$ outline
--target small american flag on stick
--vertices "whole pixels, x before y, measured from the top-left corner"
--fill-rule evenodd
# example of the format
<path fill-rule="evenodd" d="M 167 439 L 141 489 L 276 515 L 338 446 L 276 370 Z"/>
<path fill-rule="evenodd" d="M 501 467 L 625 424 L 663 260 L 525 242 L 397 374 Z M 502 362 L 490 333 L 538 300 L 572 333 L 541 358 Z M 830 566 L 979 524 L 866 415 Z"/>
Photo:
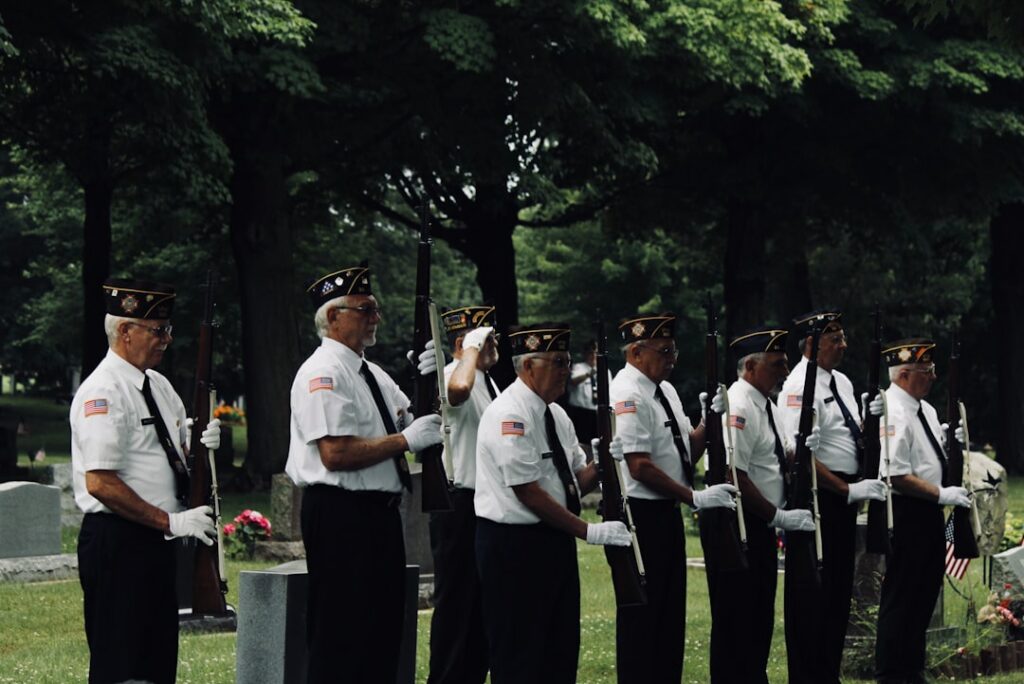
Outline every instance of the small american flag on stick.
<path fill-rule="evenodd" d="M 953 540 L 954 538 L 953 517 L 951 514 L 946 525 L 944 534 L 946 542 L 946 553 L 945 574 L 957 580 L 961 580 L 966 572 L 968 566 L 970 562 L 969 558 L 960 559 L 955 557 Z"/>

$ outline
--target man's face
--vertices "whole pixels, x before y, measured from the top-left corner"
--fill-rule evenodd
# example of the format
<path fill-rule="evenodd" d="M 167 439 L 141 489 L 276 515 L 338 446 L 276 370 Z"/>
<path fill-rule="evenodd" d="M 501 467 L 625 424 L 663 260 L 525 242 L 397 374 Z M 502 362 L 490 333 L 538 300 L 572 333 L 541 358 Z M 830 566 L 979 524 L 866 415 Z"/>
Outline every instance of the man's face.
<path fill-rule="evenodd" d="M 373 346 L 376 342 L 376 331 L 381 318 L 381 312 L 376 299 L 373 295 L 348 295 L 345 307 L 336 307 L 330 311 L 328 315 L 331 322 L 330 329 L 335 337 L 360 352 L 363 348 Z"/>
<path fill-rule="evenodd" d="M 924 399 L 929 393 L 936 379 L 936 369 L 933 363 L 926 364 L 914 364 L 909 368 L 901 370 L 900 377 L 904 382 L 898 384 L 914 398 L 918 400 Z"/>
<path fill-rule="evenodd" d="M 818 367 L 831 372 L 840 365 L 844 357 L 847 346 L 847 339 L 842 328 L 838 326 L 833 326 L 820 336 L 818 358 Z M 811 338 L 807 337 L 808 354 L 810 350 Z"/>
<path fill-rule="evenodd" d="M 678 355 L 678 350 L 675 340 L 671 338 L 662 338 L 657 340 L 649 339 L 634 343 L 629 353 L 630 360 L 639 370 L 653 382 L 659 383 L 668 379 L 673 371 Z"/>
<path fill-rule="evenodd" d="M 167 348 L 172 340 L 168 319 L 155 319 L 121 323 L 121 335 L 126 360 L 133 365 L 143 370 L 154 368 L 161 362 Z"/>
<path fill-rule="evenodd" d="M 790 374 L 785 354 L 781 352 L 766 352 L 760 361 L 748 361 L 746 376 L 747 381 L 764 394 L 767 395 L 781 383 Z"/>
<path fill-rule="evenodd" d="M 477 358 L 476 367 L 482 371 L 486 371 L 493 367 L 499 359 L 498 345 L 496 335 L 492 333 L 487 338 Z"/>
<path fill-rule="evenodd" d="M 547 403 L 554 401 L 564 392 L 570 371 L 571 363 L 570 355 L 566 352 L 544 352 L 535 357 L 529 358 L 524 361 L 522 373 L 528 377 L 529 383 L 536 393 Z"/>

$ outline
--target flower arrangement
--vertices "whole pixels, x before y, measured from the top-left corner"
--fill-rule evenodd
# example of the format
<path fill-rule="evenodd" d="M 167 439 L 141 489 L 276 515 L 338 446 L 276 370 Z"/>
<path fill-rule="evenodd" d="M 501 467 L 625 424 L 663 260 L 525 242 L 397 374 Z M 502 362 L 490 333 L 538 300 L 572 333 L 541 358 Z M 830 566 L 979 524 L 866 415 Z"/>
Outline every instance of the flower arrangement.
<path fill-rule="evenodd" d="M 222 403 L 215 408 L 213 414 L 215 418 L 220 419 L 223 424 L 228 425 L 245 425 L 245 413 L 242 409 L 226 403 Z"/>
<path fill-rule="evenodd" d="M 979 609 L 977 617 L 978 623 L 1004 627 L 1010 640 L 1018 640 L 1024 637 L 1024 630 L 1022 626 L 1024 622 L 1024 600 L 1013 600 L 1013 584 L 1005 584 L 1002 593 L 992 592 L 989 596 L 987 603 Z"/>
<path fill-rule="evenodd" d="M 253 559 L 256 542 L 260 539 L 270 539 L 272 532 L 272 526 L 270 520 L 257 511 L 246 509 L 234 518 L 234 524 L 230 523 L 225 524 L 223 530 L 224 535 L 225 549 L 232 558 L 240 558 Z"/>

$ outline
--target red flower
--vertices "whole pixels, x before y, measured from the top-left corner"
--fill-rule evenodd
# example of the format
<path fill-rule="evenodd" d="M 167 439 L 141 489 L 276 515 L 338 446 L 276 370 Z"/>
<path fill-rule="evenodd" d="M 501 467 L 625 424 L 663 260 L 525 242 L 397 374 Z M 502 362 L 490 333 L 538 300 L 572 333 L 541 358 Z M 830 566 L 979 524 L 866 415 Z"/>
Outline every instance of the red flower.
<path fill-rule="evenodd" d="M 228 535 L 229 536 L 235 533 L 236 529 L 234 524 L 228 523 L 223 526 L 223 531 L 224 535 Z"/>

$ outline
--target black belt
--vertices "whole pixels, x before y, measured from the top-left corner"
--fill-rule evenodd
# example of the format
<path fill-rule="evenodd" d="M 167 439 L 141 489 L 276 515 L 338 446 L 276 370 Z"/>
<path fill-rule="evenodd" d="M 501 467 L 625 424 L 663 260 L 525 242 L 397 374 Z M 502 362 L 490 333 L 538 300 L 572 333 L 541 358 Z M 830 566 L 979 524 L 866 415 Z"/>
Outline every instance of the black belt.
<path fill-rule="evenodd" d="M 630 506 L 638 505 L 642 507 L 673 509 L 678 509 L 681 507 L 679 501 L 672 499 L 646 499 L 635 497 L 628 497 L 628 501 Z"/>
<path fill-rule="evenodd" d="M 830 471 L 833 475 L 842 480 L 848 484 L 860 481 L 861 477 L 857 474 L 851 474 L 840 472 L 834 471 Z"/>
<path fill-rule="evenodd" d="M 475 489 L 454 486 L 449 490 L 453 494 L 464 495 L 468 495 L 472 496 L 475 495 Z"/>
<path fill-rule="evenodd" d="M 338 497 L 352 500 L 361 503 L 389 508 L 400 508 L 403 498 L 401 493 L 379 491 L 375 490 L 350 490 L 337 486 L 318 483 L 309 486 L 309 489 Z"/>

